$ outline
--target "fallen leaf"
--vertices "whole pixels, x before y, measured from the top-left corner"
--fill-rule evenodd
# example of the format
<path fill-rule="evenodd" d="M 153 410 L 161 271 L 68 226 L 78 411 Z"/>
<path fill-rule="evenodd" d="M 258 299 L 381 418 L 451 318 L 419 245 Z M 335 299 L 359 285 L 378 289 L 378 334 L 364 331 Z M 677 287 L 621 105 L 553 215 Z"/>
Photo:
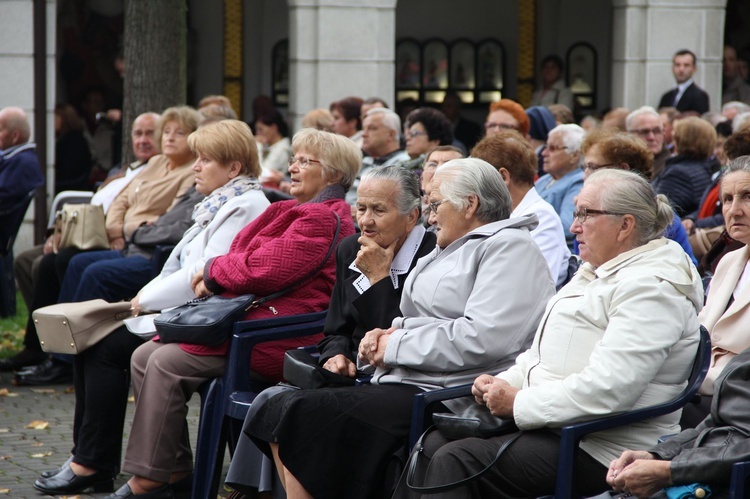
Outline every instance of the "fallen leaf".
<path fill-rule="evenodd" d="M 0 433 L 8 433 L 9 431 L 9 429 L 7 428 L 0 428 Z"/>
<path fill-rule="evenodd" d="M 33 447 L 41 447 L 45 445 L 43 442 L 36 442 L 30 445 Z"/>
<path fill-rule="evenodd" d="M 3 455 L 5 456 L 0 456 L 0 460 L 8 460 L 12 459 L 12 456 L 8 455 Z"/>
<path fill-rule="evenodd" d="M 73 393 L 75 392 L 75 388 L 71 386 L 69 387 L 67 387 L 64 391 L 64 393 L 69 394 Z M 78 497 L 77 495 L 76 497 Z"/>
<path fill-rule="evenodd" d="M 49 427 L 49 423 L 45 421 L 37 420 L 35 420 L 27 424 L 25 428 L 30 429 L 43 430 L 48 428 Z"/>
<path fill-rule="evenodd" d="M 3 388 L 1 389 L 0 390 L 0 396 L 7 396 L 9 394 L 9 390 L 7 388 Z"/>
<path fill-rule="evenodd" d="M 134 403 L 135 401 L 135 400 L 134 396 L 131 396 L 127 399 L 128 403 Z"/>
<path fill-rule="evenodd" d="M 73 496 L 62 496 L 61 499 L 81 499 L 81 497 L 80 495 L 77 495 Z"/>
<path fill-rule="evenodd" d="M 4 488 L 2 489 L 0 489 L 0 494 L 9 494 L 11 490 L 12 489 Z"/>
<path fill-rule="evenodd" d="M 44 394 L 49 394 L 56 393 L 56 389 L 46 388 L 32 388 L 31 391 L 35 393 Z"/>
<path fill-rule="evenodd" d="M 41 453 L 33 454 L 29 457 L 34 458 L 39 458 L 48 457 L 53 455 L 53 451 L 49 451 L 45 453 Z"/>

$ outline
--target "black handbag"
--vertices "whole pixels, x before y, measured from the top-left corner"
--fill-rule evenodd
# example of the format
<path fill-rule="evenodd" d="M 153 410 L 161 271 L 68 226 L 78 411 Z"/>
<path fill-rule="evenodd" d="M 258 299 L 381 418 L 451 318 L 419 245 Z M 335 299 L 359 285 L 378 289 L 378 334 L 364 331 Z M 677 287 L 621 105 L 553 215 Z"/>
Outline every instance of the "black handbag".
<path fill-rule="evenodd" d="M 219 346 L 228 339 L 233 331 L 234 323 L 243 317 L 246 312 L 266 302 L 277 298 L 300 286 L 314 276 L 326 263 L 334 250 L 340 233 L 341 221 L 337 213 L 333 212 L 337 222 L 336 230 L 330 248 L 322 261 L 314 270 L 291 286 L 268 296 L 256 299 L 255 295 L 249 294 L 230 298 L 214 295 L 191 300 L 185 304 L 161 313 L 153 320 L 161 343 L 185 343 L 210 346 Z"/>
<path fill-rule="evenodd" d="M 467 484 L 479 478 L 492 468 L 499 459 L 505 450 L 523 434 L 517 427 L 512 419 L 503 419 L 492 415 L 486 406 L 474 402 L 459 414 L 447 413 L 439 413 L 433 414 L 433 426 L 427 429 L 420 437 L 413 449 L 406 464 L 406 485 L 410 490 L 423 494 L 434 494 L 450 490 Z M 424 450 L 423 440 L 433 429 L 438 429 L 443 436 L 453 440 L 474 437 L 485 438 L 513 433 L 500 447 L 493 460 L 486 468 L 471 476 L 452 483 L 430 486 L 419 486 L 413 484 L 419 459 Z"/>
<path fill-rule="evenodd" d="M 288 383 L 303 389 L 309 389 L 338 386 L 353 386 L 355 383 L 355 379 L 329 371 L 319 365 L 316 358 L 304 350 L 298 349 L 288 350 L 285 354 L 283 365 L 283 378 Z"/>

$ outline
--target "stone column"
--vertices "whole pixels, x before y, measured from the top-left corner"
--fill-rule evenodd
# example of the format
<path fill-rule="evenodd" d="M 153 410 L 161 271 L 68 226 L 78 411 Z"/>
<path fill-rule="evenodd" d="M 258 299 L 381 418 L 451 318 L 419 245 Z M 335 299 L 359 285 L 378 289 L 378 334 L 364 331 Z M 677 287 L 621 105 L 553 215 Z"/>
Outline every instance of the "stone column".
<path fill-rule="evenodd" d="M 8 106 L 17 106 L 23 108 L 28 115 L 32 130 L 31 141 L 36 142 L 34 130 L 34 117 L 36 112 L 47 112 L 47 144 L 37 144 L 38 148 L 47 147 L 48 203 L 54 188 L 54 124 L 53 115 L 55 100 L 55 48 L 56 42 L 55 31 L 57 15 L 56 0 L 46 0 L 46 37 L 47 81 L 37 81 L 34 72 L 34 0 L 1 0 L 0 5 L 0 108 Z M 15 243 L 14 252 L 17 254 L 33 245 L 33 220 L 34 208 L 32 203 Z M 46 85 L 47 93 L 47 109 L 38 110 L 34 109 L 34 93 L 35 85 Z"/>
<path fill-rule="evenodd" d="M 671 58 L 676 51 L 685 48 L 696 53 L 698 70 L 694 77 L 697 84 L 709 93 L 711 111 L 720 111 L 724 27 L 726 0 L 613 0 L 612 105 L 634 109 L 643 105 L 657 106 L 662 94 L 676 85 L 671 72 Z"/>
<path fill-rule="evenodd" d="M 390 105 L 394 105 L 395 15 L 396 0 L 288 0 L 290 20 L 290 95 L 289 116 L 292 128 L 297 129 L 305 113 L 312 109 L 322 107 L 327 108 L 332 101 L 348 96 L 359 96 L 363 98 L 377 96 L 386 99 Z"/>

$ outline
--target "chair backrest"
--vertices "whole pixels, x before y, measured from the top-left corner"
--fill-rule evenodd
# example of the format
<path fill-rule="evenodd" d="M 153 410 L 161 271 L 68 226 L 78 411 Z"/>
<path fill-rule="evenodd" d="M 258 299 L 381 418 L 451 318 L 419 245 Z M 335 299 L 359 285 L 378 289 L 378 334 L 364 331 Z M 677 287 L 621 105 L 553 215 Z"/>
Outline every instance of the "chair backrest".
<path fill-rule="evenodd" d="M 14 242 L 23 220 L 25 214 L 35 194 L 36 190 L 28 193 L 23 199 L 7 210 L 0 212 L 0 220 L 2 220 L 2 224 L 0 224 L 0 254 L 6 255 L 11 252 Z"/>
<path fill-rule="evenodd" d="M 64 204 L 89 204 L 93 196 L 94 192 L 86 191 L 67 190 L 58 193 L 54 198 L 52 204 L 48 224 L 48 228 L 54 227 L 56 213 L 61 209 Z"/>
<path fill-rule="evenodd" d="M 573 466 L 580 439 L 587 434 L 630 424 L 647 419 L 671 413 L 683 407 L 694 397 L 706 376 L 709 367 L 711 350 L 710 336 L 707 330 L 701 325 L 699 343 L 695 359 L 693 363 L 686 388 L 675 398 L 665 403 L 616 415 L 566 426 L 562 428 L 555 495 L 555 499 L 569 499 L 573 492 Z"/>

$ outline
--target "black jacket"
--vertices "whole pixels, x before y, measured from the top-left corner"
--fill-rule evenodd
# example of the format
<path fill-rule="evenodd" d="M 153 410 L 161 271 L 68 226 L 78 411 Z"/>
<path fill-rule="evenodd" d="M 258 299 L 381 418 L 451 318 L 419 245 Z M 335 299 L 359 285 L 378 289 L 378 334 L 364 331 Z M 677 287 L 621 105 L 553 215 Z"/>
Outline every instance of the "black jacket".
<path fill-rule="evenodd" d="M 678 485 L 699 482 L 720 486 L 728 485 L 731 474 L 731 468 L 734 463 L 750 460 L 750 411 L 748 405 L 750 398 L 750 348 L 735 357 L 725 368 L 716 380 L 710 415 L 694 429 L 688 429 L 649 450 L 663 460 L 671 460 L 670 468 L 673 482 Z"/>
<path fill-rule="evenodd" d="M 693 111 L 702 114 L 709 111 L 709 98 L 708 94 L 693 82 L 684 92 L 676 106 L 674 106 L 674 99 L 677 93 L 676 87 L 670 91 L 665 93 L 662 97 L 659 104 L 659 108 L 666 107 L 676 107 L 680 112 Z"/>

